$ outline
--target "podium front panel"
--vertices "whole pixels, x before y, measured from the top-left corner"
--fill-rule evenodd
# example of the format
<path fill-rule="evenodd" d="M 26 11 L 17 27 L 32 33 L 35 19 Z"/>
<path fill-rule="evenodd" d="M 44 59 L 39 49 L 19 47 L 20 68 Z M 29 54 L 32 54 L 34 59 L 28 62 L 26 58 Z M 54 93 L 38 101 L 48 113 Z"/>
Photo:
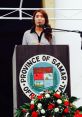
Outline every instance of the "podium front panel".
<path fill-rule="evenodd" d="M 61 63 L 63 64 L 66 70 L 68 78 L 67 84 L 66 88 L 64 92 L 65 92 L 69 95 L 68 96 L 72 95 L 70 93 L 71 88 L 70 90 L 70 77 L 69 60 L 69 46 L 67 45 L 48 45 L 42 46 L 44 45 L 39 46 L 38 44 L 38 46 L 32 45 L 18 45 L 20 46 L 16 46 L 13 58 L 13 64 L 14 68 L 13 66 L 14 73 L 13 78 L 14 86 L 15 86 L 17 87 L 13 87 L 14 89 L 14 97 L 15 95 L 14 101 L 16 101 L 16 103 L 15 107 L 18 107 L 27 102 L 30 101 L 29 96 L 28 98 L 22 90 L 19 82 L 20 72 L 20 71 L 25 64 L 26 61 L 31 60 L 30 58 L 32 58 L 33 62 L 40 61 L 40 58 L 38 57 L 43 57 L 45 62 L 44 61 L 45 65 L 45 68 L 43 68 L 42 62 L 40 65 L 38 70 L 37 67 L 39 65 L 35 65 L 33 69 L 34 70 L 33 72 L 35 76 L 34 77 L 34 81 L 33 80 L 33 79 L 26 82 L 31 82 L 30 85 L 32 88 L 33 81 L 35 84 L 36 86 L 34 90 L 36 90 L 36 89 L 38 86 L 40 90 L 41 89 L 45 87 L 46 87 L 46 89 L 50 86 L 51 88 L 53 84 L 57 82 L 57 80 L 52 80 L 52 75 L 53 77 L 52 70 L 53 72 L 52 68 L 54 67 L 50 67 L 48 66 L 50 63 L 47 64 L 47 59 L 49 63 L 52 57 L 53 58 L 57 58 L 52 60 L 54 60 L 53 63 L 54 65 L 54 61 L 59 61 L 61 62 L 57 64 L 57 66 Z M 36 75 L 36 73 L 42 73 L 37 77 L 41 78 L 44 74 L 44 78 L 46 82 L 43 84 L 43 79 L 41 80 L 40 78 L 39 80 L 41 84 L 37 85 L 37 80 L 38 82 Z M 45 76 L 48 76 L 51 75 L 51 79 L 49 76 L 50 79 L 46 80 L 47 77 Z M 24 80 L 23 78 L 21 82 L 25 81 Z M 51 80 L 51 83 L 49 83 L 49 80 Z M 36 56 L 36 61 L 35 59 Z M 62 86 L 60 89 L 61 90 Z M 64 81 L 63 83 L 65 83 Z M 24 83 L 23 85 L 25 85 Z M 39 91 L 38 89 L 37 91 Z M 45 72 L 47 73 L 44 73 Z M 15 84 L 16 82 L 16 85 Z"/>

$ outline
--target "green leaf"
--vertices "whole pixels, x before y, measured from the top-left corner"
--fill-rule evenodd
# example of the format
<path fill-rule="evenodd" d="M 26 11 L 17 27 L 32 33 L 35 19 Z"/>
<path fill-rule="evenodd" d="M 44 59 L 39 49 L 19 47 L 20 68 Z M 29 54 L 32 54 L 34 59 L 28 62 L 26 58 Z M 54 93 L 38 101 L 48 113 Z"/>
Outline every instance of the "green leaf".
<path fill-rule="evenodd" d="M 76 109 L 82 112 L 82 107 L 81 105 L 79 108 Z"/>
<path fill-rule="evenodd" d="M 15 112 L 15 117 L 20 117 L 21 113 L 21 110 L 17 109 L 16 114 Z"/>
<path fill-rule="evenodd" d="M 76 102 L 79 98 L 73 96 L 69 98 L 69 100 L 72 104 L 75 100 Z"/>
<path fill-rule="evenodd" d="M 24 104 L 21 106 L 20 105 L 20 109 L 29 109 L 30 105 L 31 104 L 26 103 Z"/>

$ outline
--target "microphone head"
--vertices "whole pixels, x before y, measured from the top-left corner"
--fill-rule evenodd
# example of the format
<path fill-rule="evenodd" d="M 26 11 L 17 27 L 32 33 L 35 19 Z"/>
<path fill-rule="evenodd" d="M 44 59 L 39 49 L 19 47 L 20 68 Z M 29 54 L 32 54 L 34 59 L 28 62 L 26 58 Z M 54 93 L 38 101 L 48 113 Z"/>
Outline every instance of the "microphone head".
<path fill-rule="evenodd" d="M 37 26 L 43 28 L 44 31 L 48 30 L 47 31 L 47 32 L 51 32 L 52 30 L 52 28 L 48 26 L 47 26 L 44 24 L 40 24 Z"/>

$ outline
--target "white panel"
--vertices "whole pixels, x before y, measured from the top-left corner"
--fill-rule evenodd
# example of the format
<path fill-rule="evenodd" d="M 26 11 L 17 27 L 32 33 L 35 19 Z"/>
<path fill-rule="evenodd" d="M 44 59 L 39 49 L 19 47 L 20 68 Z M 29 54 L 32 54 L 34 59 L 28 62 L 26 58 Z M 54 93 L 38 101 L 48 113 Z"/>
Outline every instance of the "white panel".
<path fill-rule="evenodd" d="M 82 0 L 55 0 L 56 9 L 57 8 L 82 8 Z"/>
<path fill-rule="evenodd" d="M 81 92 L 82 86 L 82 56 L 81 43 L 81 39 L 80 35 L 76 33 L 62 32 L 56 32 L 55 35 L 56 40 L 56 44 L 67 44 L 69 45 L 70 53 L 70 65 L 71 81 L 71 89 L 72 93 L 71 91 L 72 96 L 76 96 L 81 99 L 76 103 L 77 106 L 81 106 L 82 104 L 82 96 Z M 82 18 L 82 11 L 74 10 L 72 9 L 78 9 L 82 8 L 82 0 L 55 0 L 56 2 L 55 1 L 56 5 L 56 8 L 60 8 L 64 9 L 64 8 L 68 9 L 72 8 L 70 12 L 70 10 L 56 10 L 55 13 L 56 13 L 55 16 L 59 18 L 66 18 L 68 19 L 66 20 L 56 20 L 56 27 L 54 28 L 59 28 L 69 30 L 82 30 L 82 20 L 73 20 L 74 18 L 77 19 Z M 70 17 L 70 20 L 67 20 L 69 19 Z"/>

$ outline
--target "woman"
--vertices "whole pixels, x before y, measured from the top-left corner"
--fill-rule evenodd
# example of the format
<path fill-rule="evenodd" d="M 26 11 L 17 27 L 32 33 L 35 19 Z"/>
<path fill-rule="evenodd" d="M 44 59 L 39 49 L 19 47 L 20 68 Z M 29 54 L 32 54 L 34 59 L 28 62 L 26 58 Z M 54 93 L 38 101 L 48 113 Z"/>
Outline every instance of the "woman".
<path fill-rule="evenodd" d="M 55 43 L 55 39 L 53 35 L 52 34 L 51 26 L 49 24 L 48 16 L 46 12 L 43 10 L 36 10 L 33 15 L 33 27 L 29 30 L 27 30 L 24 34 L 23 38 L 22 45 L 54 45 Z"/>

